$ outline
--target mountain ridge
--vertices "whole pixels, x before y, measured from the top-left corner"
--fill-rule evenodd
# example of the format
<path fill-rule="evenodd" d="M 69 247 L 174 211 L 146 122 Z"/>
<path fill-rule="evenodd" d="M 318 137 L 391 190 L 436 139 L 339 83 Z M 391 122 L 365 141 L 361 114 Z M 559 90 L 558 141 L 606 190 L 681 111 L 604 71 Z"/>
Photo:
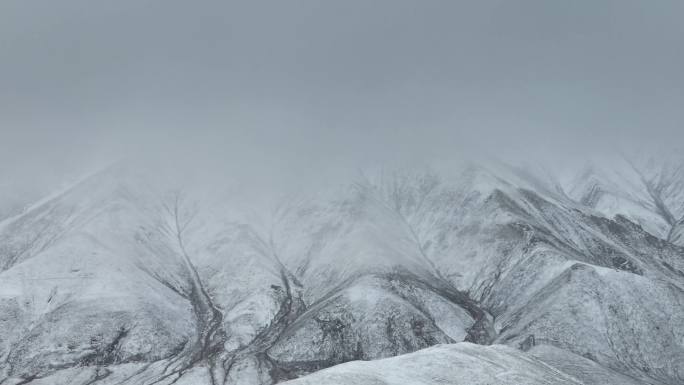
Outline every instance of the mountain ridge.
<path fill-rule="evenodd" d="M 468 341 L 484 344 L 503 344 L 525 351 L 539 351 L 535 358 L 544 361 L 542 346 L 551 346 L 648 384 L 676 384 L 684 378 L 684 336 L 677 326 L 684 324 L 684 248 L 679 244 L 677 219 L 667 222 L 654 198 L 655 194 L 675 219 L 680 213 L 680 189 L 684 175 L 669 163 L 648 163 L 637 180 L 612 182 L 583 173 L 569 185 L 549 178 L 549 173 L 520 167 L 468 165 L 445 176 L 430 172 L 398 172 L 366 175 L 330 196 L 281 204 L 267 226 L 249 220 L 241 203 L 194 200 L 191 192 L 161 187 L 165 184 L 130 165 L 112 167 L 0 224 L 0 308 L 5 316 L 0 319 L 0 384 L 37 383 L 74 383 L 59 376 L 85 377 L 80 383 L 124 384 L 241 383 L 267 384 L 289 379 L 349 361 L 379 359 L 410 353 L 438 344 Z M 640 202 L 637 206 L 600 204 L 606 200 Z"/>

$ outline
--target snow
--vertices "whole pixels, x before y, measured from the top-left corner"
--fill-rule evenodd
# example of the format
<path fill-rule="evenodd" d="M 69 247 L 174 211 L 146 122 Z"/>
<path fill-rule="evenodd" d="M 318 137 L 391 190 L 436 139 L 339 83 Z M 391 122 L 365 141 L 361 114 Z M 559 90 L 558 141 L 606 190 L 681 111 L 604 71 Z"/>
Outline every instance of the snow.
<path fill-rule="evenodd" d="M 182 232 L 177 229 L 167 185 L 141 171 L 120 166 L 89 177 L 0 225 L 0 382 L 17 383 L 27 376 L 38 376 L 32 383 L 83 384 L 101 377 L 98 383 L 147 384 L 161 379 L 161 383 L 230 383 L 265 384 L 311 374 L 292 383 L 376 383 L 380 384 L 481 383 L 608 383 L 613 375 L 618 383 L 678 384 L 684 377 L 684 252 L 668 234 L 676 233 L 654 201 L 658 196 L 672 216 L 681 216 L 680 174 L 670 165 L 634 162 L 641 175 L 629 164 L 596 166 L 576 179 L 557 182 L 542 169 L 522 169 L 501 165 L 467 166 L 442 174 L 409 171 L 364 178 L 346 187 L 282 203 L 273 211 L 247 208 L 241 199 L 232 199 L 198 186 L 189 186 L 178 201 Z M 500 344 L 486 347 L 460 342 L 466 340 Z M 648 191 L 649 182 L 661 187 L 657 196 Z M 598 198 L 588 193 L 600 187 Z"/>
<path fill-rule="evenodd" d="M 582 384 L 572 377 L 561 372 L 512 348 L 497 345 L 485 347 L 467 343 L 459 343 L 450 345 L 439 345 L 413 353 L 371 362 L 351 362 L 317 372 L 304 378 L 284 383 L 290 385 L 362 384 L 411 385 L 445 384 L 460 385 L 512 384 L 519 385 L 554 384 Z"/>

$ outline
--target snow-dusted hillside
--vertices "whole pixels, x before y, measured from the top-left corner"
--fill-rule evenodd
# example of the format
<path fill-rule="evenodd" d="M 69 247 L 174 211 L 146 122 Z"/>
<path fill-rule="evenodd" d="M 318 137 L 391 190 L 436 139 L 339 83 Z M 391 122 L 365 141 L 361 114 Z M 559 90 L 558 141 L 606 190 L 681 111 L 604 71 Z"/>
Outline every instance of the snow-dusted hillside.
<path fill-rule="evenodd" d="M 573 384 L 681 384 L 684 374 L 684 161 L 622 160 L 580 170 L 578 177 L 555 180 L 554 174 L 499 165 L 467 165 L 444 173 L 418 172 L 370 173 L 334 191 L 286 199 L 266 215 L 257 215 L 242 201 L 208 187 L 173 185 L 129 165 L 119 165 L 92 176 L 0 223 L 0 384 L 269 384 L 304 376 L 292 383 L 474 384 L 478 383 Z"/>
<path fill-rule="evenodd" d="M 397 357 L 370 362 L 357 361 L 336 366 L 287 383 L 294 385 L 314 384 L 318 385 L 375 384 L 400 385 L 458 384 L 469 385 L 506 384 L 514 385 L 571 384 L 582 384 L 579 379 L 546 364 L 519 350 L 500 345 L 482 346 L 463 342 L 449 345 L 440 345 Z M 606 373 L 604 385 L 617 384 L 624 385 L 631 384 L 630 379 L 604 369 L 599 369 L 591 375 L 597 377 Z M 573 354 L 567 353 L 565 358 Z"/>

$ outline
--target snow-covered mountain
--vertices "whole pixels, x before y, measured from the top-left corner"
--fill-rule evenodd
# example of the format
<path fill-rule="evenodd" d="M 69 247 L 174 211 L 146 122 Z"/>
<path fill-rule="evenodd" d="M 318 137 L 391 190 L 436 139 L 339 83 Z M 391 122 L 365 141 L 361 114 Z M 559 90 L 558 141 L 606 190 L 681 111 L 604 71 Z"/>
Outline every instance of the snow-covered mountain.
<path fill-rule="evenodd" d="M 681 384 L 684 380 L 684 159 L 622 159 L 614 161 L 579 169 L 572 178 L 560 178 L 551 173 L 496 164 L 457 166 L 447 172 L 373 172 L 335 190 L 288 198 L 264 215 L 257 215 L 243 202 L 213 189 L 175 188 L 130 165 L 118 165 L 94 175 L 0 223 L 0 384 L 269 384 L 298 378 L 294 384 L 471 384 L 486 383 L 519 384 Z"/>

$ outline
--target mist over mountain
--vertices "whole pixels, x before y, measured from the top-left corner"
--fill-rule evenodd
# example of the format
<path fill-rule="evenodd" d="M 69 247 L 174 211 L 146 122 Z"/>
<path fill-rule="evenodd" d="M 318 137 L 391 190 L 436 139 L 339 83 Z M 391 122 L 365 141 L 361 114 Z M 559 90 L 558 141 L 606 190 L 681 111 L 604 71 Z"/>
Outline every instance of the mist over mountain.
<path fill-rule="evenodd" d="M 608 168 L 596 165 L 578 169 L 575 178 L 555 179 L 542 168 L 517 168 L 497 162 L 452 164 L 447 174 L 428 170 L 367 170 L 337 187 L 289 194 L 263 205 L 263 200 L 242 192 L 223 174 L 176 180 L 161 169 L 123 161 L 95 173 L 34 204 L 0 223 L 3 375 L 5 383 L 109 383 L 268 384 L 295 378 L 349 361 L 382 359 L 439 345 L 465 342 L 494 347 L 481 349 L 465 345 L 426 351 L 418 356 L 451 384 L 449 368 L 457 361 L 471 368 L 465 383 L 485 383 L 495 376 L 502 383 L 626 383 L 678 384 L 683 380 L 684 337 L 679 326 L 684 322 L 684 243 L 681 236 L 684 222 L 682 157 L 627 159 Z M 382 367 L 355 365 L 302 381 L 348 383 L 383 381 Z M 433 383 L 437 380 L 401 365 L 406 380 Z M 501 375 L 493 375 L 486 362 L 505 366 Z M 442 355 L 454 354 L 452 363 Z"/>
<path fill-rule="evenodd" d="M 150 1 L 124 0 L 100 5 L 87 0 L 39 1 L 6 0 L 0 7 L 0 131 L 0 176 L 3 190 L 19 184 L 48 194 L 54 186 L 116 160 L 132 156 L 155 155 L 169 162 L 181 155 L 189 159 L 210 157 L 222 164 L 273 179 L 286 173 L 304 178 L 337 170 L 398 163 L 412 165 L 456 157 L 495 156 L 507 159 L 538 158 L 555 163 L 604 155 L 605 150 L 623 149 L 659 153 L 660 147 L 677 148 L 683 143 L 684 53 L 679 48 L 684 32 L 678 16 L 684 11 L 679 0 L 664 0 L 655 5 L 637 1 L 580 1 L 569 4 L 534 0 L 512 2 L 500 0 L 418 3 L 408 0 L 325 4 L 312 0 L 277 3 L 262 1 Z"/>
<path fill-rule="evenodd" d="M 89 0 L 3 0 L 0 4 L 0 385 L 433 384 L 632 384 L 677 385 L 684 383 L 684 54 L 683 1 L 654 1 L 610 0 L 562 2 L 531 0 L 321 2 L 316 0 L 267 1 Z"/>

